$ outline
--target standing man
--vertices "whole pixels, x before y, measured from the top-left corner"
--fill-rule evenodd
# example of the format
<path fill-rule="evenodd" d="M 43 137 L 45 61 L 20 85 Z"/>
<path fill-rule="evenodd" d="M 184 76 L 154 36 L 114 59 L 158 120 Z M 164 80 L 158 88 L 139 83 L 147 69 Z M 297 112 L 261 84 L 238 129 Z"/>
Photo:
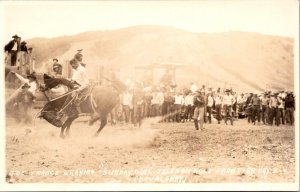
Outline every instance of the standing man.
<path fill-rule="evenodd" d="M 196 130 L 200 130 L 199 129 L 198 121 L 200 124 L 200 129 L 202 130 L 205 128 L 203 127 L 204 121 L 204 116 L 205 98 L 205 93 L 204 89 L 200 89 L 202 90 L 197 90 L 196 94 L 194 98 L 194 104 L 195 108 L 194 113 L 194 122 Z"/>
<path fill-rule="evenodd" d="M 277 97 L 277 95 L 273 93 L 269 96 L 271 96 L 270 99 L 269 105 L 270 109 L 270 124 L 272 127 L 274 120 L 275 117 L 275 123 L 278 127 L 279 126 L 278 113 L 278 107 L 279 103 Z"/>
<path fill-rule="evenodd" d="M 268 116 L 268 110 L 269 100 L 266 96 L 266 93 L 264 93 L 261 99 L 261 104 L 262 108 L 261 106 L 262 118 L 263 124 L 265 124 L 269 122 L 268 119 L 269 119 Z"/>
<path fill-rule="evenodd" d="M 278 96 L 279 107 L 278 105 L 279 120 L 279 122 L 283 124 L 284 126 L 285 122 L 285 109 L 284 111 L 285 105 L 284 107 L 285 103 L 285 97 L 284 99 L 280 93 Z"/>
<path fill-rule="evenodd" d="M 291 123 L 289 124 L 292 125 L 294 124 L 294 118 L 295 104 L 295 100 L 293 94 L 291 93 L 293 92 L 289 93 L 288 94 L 285 101 L 285 108 L 287 120 L 287 123 Z"/>
<path fill-rule="evenodd" d="M 215 94 L 214 98 L 215 102 L 216 116 L 218 123 L 219 125 L 220 123 L 222 118 L 221 114 L 222 104 L 222 97 L 219 91 Z"/>
<path fill-rule="evenodd" d="M 252 109 L 252 122 L 255 126 L 256 120 L 257 118 L 258 122 L 259 124 L 260 122 L 260 114 L 261 102 L 259 97 L 258 97 L 257 93 L 254 93 L 253 98 L 252 96 L 251 103 L 253 108 Z"/>
<path fill-rule="evenodd" d="M 225 115 L 225 123 L 227 126 L 227 121 L 229 117 L 231 124 L 232 125 L 233 125 L 232 110 L 232 106 L 234 101 L 234 97 L 230 94 L 231 90 L 227 89 L 226 88 L 226 93 L 223 98 L 223 104 Z"/>
<path fill-rule="evenodd" d="M 212 119 L 211 121 L 212 110 L 214 102 L 213 96 L 211 91 L 210 93 L 208 93 L 207 101 L 207 105 L 208 119 L 208 120 L 211 125 Z"/>
<path fill-rule="evenodd" d="M 26 41 L 22 41 L 20 45 L 20 51 L 22 51 L 28 53 L 28 50 L 26 44 L 28 43 Z"/>
<path fill-rule="evenodd" d="M 186 111 L 185 109 L 186 115 L 185 114 L 186 118 L 186 121 L 190 121 L 192 120 L 194 111 L 193 112 L 194 106 L 193 100 L 194 96 L 192 92 L 193 91 L 188 90 L 187 94 L 185 98 L 185 103 Z"/>
<path fill-rule="evenodd" d="M 133 122 L 134 126 L 138 125 L 140 127 L 141 125 L 144 112 L 144 94 L 141 86 L 137 86 L 134 90 L 132 98 L 133 110 L 133 117 L 134 115 Z"/>
<path fill-rule="evenodd" d="M 35 101 L 35 96 L 29 91 L 30 85 L 29 86 L 26 82 L 21 88 L 22 88 L 22 91 L 18 93 L 14 106 L 16 109 L 16 115 L 17 121 L 21 122 L 24 117 L 24 124 L 31 123 L 32 119 L 32 112 L 33 104 Z"/>
<path fill-rule="evenodd" d="M 11 56 L 11 66 L 16 66 L 17 57 L 17 53 L 19 50 L 20 44 L 19 39 L 21 38 L 17 35 L 12 36 L 12 38 L 14 39 L 9 42 L 9 43 L 5 45 L 4 49 L 5 53 L 10 54 Z"/>
<path fill-rule="evenodd" d="M 131 115 L 133 108 L 132 98 L 133 96 L 133 89 L 127 89 L 121 96 L 122 114 L 123 112 L 124 116 L 125 123 L 129 123 L 131 118 L 129 118 L 133 115 Z"/>

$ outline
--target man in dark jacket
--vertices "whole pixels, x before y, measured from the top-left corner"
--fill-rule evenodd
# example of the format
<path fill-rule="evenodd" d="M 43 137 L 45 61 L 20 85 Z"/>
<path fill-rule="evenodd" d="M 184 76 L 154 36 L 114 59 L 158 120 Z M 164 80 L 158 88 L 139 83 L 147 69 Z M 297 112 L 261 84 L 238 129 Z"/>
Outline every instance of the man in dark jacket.
<path fill-rule="evenodd" d="M 251 102 L 252 106 L 252 115 L 251 113 L 252 118 L 252 122 L 255 126 L 256 120 L 257 118 L 259 124 L 260 122 L 260 115 L 261 101 L 257 94 L 258 93 L 254 93 L 254 94 L 250 102 Z"/>
<path fill-rule="evenodd" d="M 24 52 L 28 53 L 28 50 L 26 44 L 28 43 L 26 41 L 22 41 L 20 45 L 20 51 L 24 51 Z"/>
<path fill-rule="evenodd" d="M 287 123 L 290 123 L 292 126 L 294 123 L 294 116 L 295 106 L 295 102 L 294 97 L 292 93 L 289 93 L 287 96 L 286 100 L 285 101 L 285 111 L 287 119 Z"/>
<path fill-rule="evenodd" d="M 195 108 L 194 113 L 194 122 L 196 130 L 199 130 L 198 120 L 200 124 L 200 129 L 202 130 L 205 128 L 203 127 L 204 121 L 204 116 L 205 98 L 205 90 L 203 89 L 199 89 L 201 90 L 198 90 L 194 98 L 194 104 Z"/>
<path fill-rule="evenodd" d="M 21 38 L 17 35 L 13 35 L 15 36 L 12 36 L 12 38 L 15 38 L 9 42 L 9 43 L 5 45 L 4 50 L 7 53 L 11 55 L 11 66 L 15 66 L 16 64 L 17 57 L 17 53 L 19 50 L 19 46 L 20 42 L 18 40 Z"/>

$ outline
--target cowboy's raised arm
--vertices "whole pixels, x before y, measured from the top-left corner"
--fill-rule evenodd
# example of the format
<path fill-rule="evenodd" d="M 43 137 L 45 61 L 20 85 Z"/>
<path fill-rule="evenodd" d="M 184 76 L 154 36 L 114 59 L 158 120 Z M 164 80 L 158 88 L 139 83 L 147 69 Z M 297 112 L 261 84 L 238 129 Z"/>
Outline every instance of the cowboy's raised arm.
<path fill-rule="evenodd" d="M 16 75 L 19 80 L 23 83 L 29 83 L 29 80 L 27 79 L 15 72 L 11 72 L 14 73 Z"/>

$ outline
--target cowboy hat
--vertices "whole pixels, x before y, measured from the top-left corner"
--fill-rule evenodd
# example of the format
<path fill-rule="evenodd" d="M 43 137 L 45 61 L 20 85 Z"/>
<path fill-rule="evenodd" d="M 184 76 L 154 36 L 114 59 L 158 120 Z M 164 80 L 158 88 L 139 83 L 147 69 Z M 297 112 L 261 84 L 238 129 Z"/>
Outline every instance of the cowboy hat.
<path fill-rule="evenodd" d="M 17 35 L 12 36 L 12 38 L 18 38 L 20 37 L 16 34 Z"/>
<path fill-rule="evenodd" d="M 57 58 L 53 58 L 53 62 L 54 60 L 58 61 L 58 59 Z"/>
<path fill-rule="evenodd" d="M 27 44 L 27 42 L 26 41 L 22 41 L 21 44 Z"/>

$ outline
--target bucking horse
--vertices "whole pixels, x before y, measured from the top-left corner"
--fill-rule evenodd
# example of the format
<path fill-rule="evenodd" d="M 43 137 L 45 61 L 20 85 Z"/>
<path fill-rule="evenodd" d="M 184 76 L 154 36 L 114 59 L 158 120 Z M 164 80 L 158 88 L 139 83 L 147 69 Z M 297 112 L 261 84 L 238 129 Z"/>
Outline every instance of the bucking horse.
<path fill-rule="evenodd" d="M 120 94 L 125 91 L 126 87 L 112 72 L 111 77 L 106 79 L 111 83 L 104 85 L 92 85 L 81 93 L 75 95 L 75 90 L 76 84 L 69 80 L 62 78 L 55 78 L 44 74 L 44 79 L 45 87 L 41 90 L 44 91 L 53 88 L 60 84 L 64 85 L 68 87 L 69 91 L 62 95 L 54 99 L 47 102 L 40 112 L 39 118 L 43 118 L 56 127 L 61 128 L 60 137 L 63 138 L 70 135 L 70 128 L 73 121 L 79 117 L 77 109 L 79 105 L 81 113 L 86 113 L 93 114 L 93 119 L 89 122 L 94 122 L 99 119 L 101 123 L 99 129 L 96 131 L 95 136 L 98 136 L 101 131 L 107 123 L 107 116 L 112 110 L 119 102 Z M 80 100 L 79 104 L 75 107 L 74 101 L 78 102 Z M 78 95 L 81 97 L 78 99 Z"/>

